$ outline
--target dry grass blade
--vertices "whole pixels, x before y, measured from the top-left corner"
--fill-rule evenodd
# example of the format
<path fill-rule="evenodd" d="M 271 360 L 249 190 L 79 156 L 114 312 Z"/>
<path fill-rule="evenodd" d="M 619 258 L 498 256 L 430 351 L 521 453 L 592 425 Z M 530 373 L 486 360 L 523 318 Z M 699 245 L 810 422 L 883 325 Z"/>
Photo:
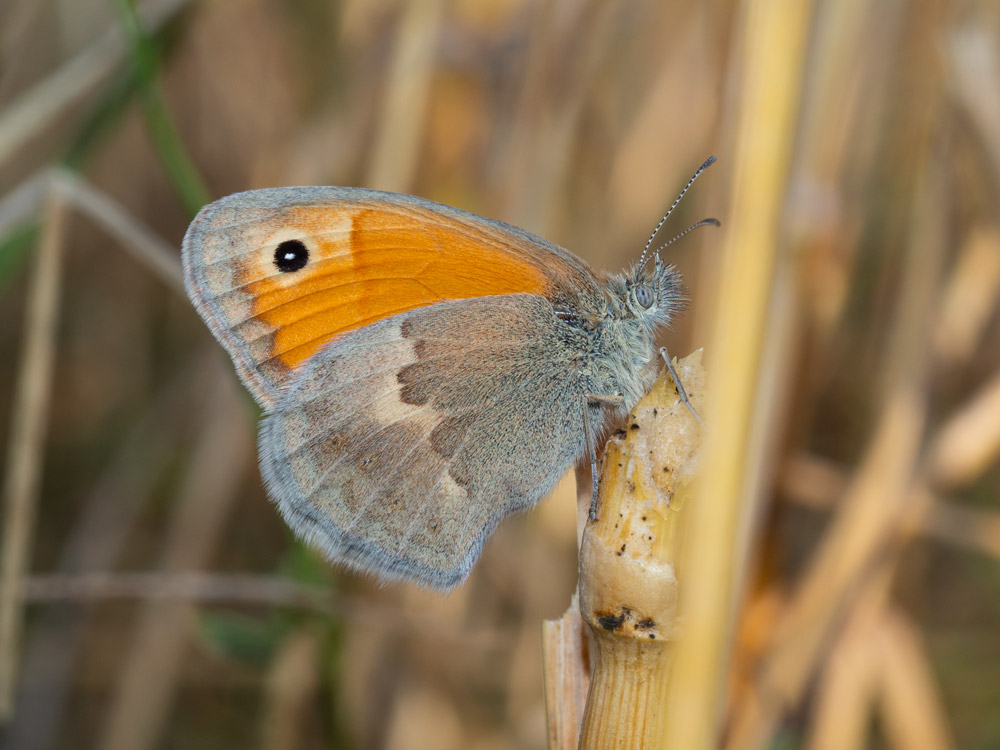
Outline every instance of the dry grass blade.
<path fill-rule="evenodd" d="M 185 296 L 180 259 L 176 249 L 126 211 L 122 206 L 104 193 L 67 170 L 56 170 L 53 176 L 53 187 L 61 191 L 66 201 L 99 225 L 113 237 L 120 241 L 122 249 L 129 253 L 146 268 L 181 296 Z"/>
<path fill-rule="evenodd" d="M 926 416 L 925 394 L 928 363 L 928 349 L 923 343 L 931 327 L 932 313 L 925 301 L 936 298 L 946 244 L 942 240 L 944 208 L 941 200 L 943 156 L 927 153 L 924 158 L 920 184 L 912 208 L 914 219 L 893 326 L 882 366 L 885 403 L 875 436 L 858 472 L 847 489 L 843 505 L 798 586 L 795 596 L 775 629 L 773 646 L 760 669 L 757 696 L 738 709 L 729 741 L 732 748 L 756 748 L 769 739 L 783 713 L 798 702 L 824 650 L 852 607 L 862 602 L 884 598 L 895 559 L 887 559 L 885 554 L 909 527 L 912 517 L 925 509 L 926 502 L 912 508 L 906 505 L 916 481 Z M 923 121 L 929 130 L 931 119 Z"/>
<path fill-rule="evenodd" d="M 580 614 L 578 597 L 575 591 L 568 608 L 561 619 L 544 621 L 542 625 L 542 640 L 543 668 L 548 750 L 577 750 L 590 679 L 589 670 L 589 646 L 586 632 Z"/>
<path fill-rule="evenodd" d="M 864 464 L 844 499 L 844 507 L 824 541 L 794 599 L 780 619 L 773 636 L 773 646 L 761 668 L 756 698 L 750 697 L 737 713 L 729 743 L 731 748 L 756 748 L 766 741 L 784 710 L 798 699 L 826 643 L 842 617 L 843 599 L 856 590 L 861 574 L 873 560 L 876 550 L 885 544 L 887 527 L 899 499 L 905 497 L 922 427 L 922 412 L 914 403 L 896 402 L 886 415 Z"/>
<path fill-rule="evenodd" d="M 411 187 L 417 164 L 418 148 L 423 131 L 430 84 L 433 71 L 444 4 L 443 0 L 417 0 L 404 5 L 404 11 L 397 30 L 396 45 L 389 73 L 378 132 L 373 149 L 367 184 L 378 189 L 404 191 Z"/>
<path fill-rule="evenodd" d="M 116 201 L 71 171 L 61 168 L 45 168 L 21 183 L 0 201 L 0 236 L 15 224 L 33 215 L 48 191 L 58 190 L 64 204 L 79 211 L 121 242 L 121 247 L 132 255 L 145 267 L 179 294 L 184 295 L 182 271 L 177 249 L 135 218 Z"/>
<path fill-rule="evenodd" d="M 198 440 L 192 450 L 193 461 L 179 496 L 177 509 L 167 532 L 162 563 L 165 570 L 174 572 L 203 568 L 218 543 L 237 494 L 237 489 L 253 453 L 250 425 L 246 421 L 246 411 L 230 379 L 220 374 L 204 393 L 207 400 L 204 425 Z M 146 605 L 140 615 L 134 639 L 127 649 L 124 667 L 100 745 L 109 750 L 141 750 L 155 746 L 175 692 L 184 648 L 193 626 L 194 610 L 190 605 L 153 602 Z"/>
<path fill-rule="evenodd" d="M 931 473 L 936 481 L 947 486 L 958 486 L 974 480 L 979 476 L 1000 457 L 1000 372 L 997 372 L 969 401 L 959 412 L 951 417 L 936 438 L 930 453 Z"/>
<path fill-rule="evenodd" d="M 309 629 L 299 629 L 288 635 L 275 656 L 268 675 L 262 724 L 261 750 L 295 750 L 303 746 L 305 728 L 320 682 L 319 668 L 322 643 L 317 634 Z"/>
<path fill-rule="evenodd" d="M 89 589 L 90 575 L 81 572 L 111 569 L 120 555 L 168 461 L 177 451 L 176 419 L 197 387 L 192 374 L 206 368 L 196 365 L 183 370 L 165 386 L 131 428 L 123 432 L 117 451 L 87 494 L 60 553 L 56 574 L 28 576 L 25 586 L 26 602 L 47 602 L 47 606 L 33 618 L 23 652 L 23 675 L 14 714 L 4 736 L 5 748 L 52 748 L 72 709 L 74 671 L 86 655 L 88 618 L 76 603 Z"/>
<path fill-rule="evenodd" d="M 954 501 L 931 495 L 925 484 L 916 484 L 905 504 L 912 507 L 926 506 L 922 512 L 911 516 L 912 525 L 906 533 L 920 535 L 970 551 L 982 553 L 1000 559 L 1000 512 L 961 507 Z M 785 463 L 780 479 L 781 491 L 793 502 L 818 510 L 830 510 L 843 494 L 850 478 L 843 471 L 829 462 L 812 456 L 799 455 Z"/>
<path fill-rule="evenodd" d="M 55 339 L 59 307 L 61 258 L 64 236 L 65 208 L 58 194 L 50 193 L 44 216 L 44 228 L 36 257 L 36 264 L 30 287 L 24 339 L 19 366 L 3 491 L 4 513 L 2 556 L 0 560 L 0 722 L 6 721 L 12 711 L 20 647 L 23 611 L 23 580 L 29 564 L 41 473 L 42 459 L 56 348 Z"/>
<path fill-rule="evenodd" d="M 558 620 L 546 620 L 542 622 L 542 648 L 544 701 L 546 720 L 546 737 L 548 750 L 577 750 L 590 681 L 590 641 L 580 612 L 578 591 L 574 590 L 568 608 Z M 590 491 L 591 486 L 590 467 L 581 461 L 575 468 L 575 482 L 577 514 L 576 545 L 579 550 L 588 520 L 592 498 Z"/>
<path fill-rule="evenodd" d="M 58 70 L 6 108 L 0 120 L 0 163 L 5 162 L 29 140 L 55 120 L 105 78 L 115 67 L 123 62 L 126 56 L 125 46 L 118 28 L 113 28 L 105 33 L 89 46 L 61 66 Z M 154 28 L 159 26 L 180 10 L 190 0 L 150 0 L 139 9 L 147 27 Z"/>
<path fill-rule="evenodd" d="M 30 177 L 22 181 L 0 200 L 0 236 L 4 235 L 16 224 L 36 214 L 52 183 L 52 169 L 47 167 L 40 170 Z"/>
<path fill-rule="evenodd" d="M 954 366 L 967 360 L 975 353 L 1000 299 L 1000 230 L 977 228 L 964 243 L 957 264 L 950 276 L 942 301 L 939 320 L 935 327 L 933 340 L 936 352 L 950 365 Z"/>
<path fill-rule="evenodd" d="M 716 747 L 733 598 L 734 552 L 739 538 L 740 504 L 751 468 L 747 465 L 749 441 L 755 418 L 754 410 L 772 275 L 775 267 L 781 215 L 792 154 L 797 113 L 796 108 L 810 5 L 806 2 L 767 2 L 745 5 L 740 33 L 744 52 L 740 85 L 742 100 L 734 157 L 731 212 L 726 234 L 719 311 L 708 350 L 714 359 L 708 391 L 711 395 L 705 464 L 691 521 L 690 537 L 700 541 L 685 548 L 684 574 L 698 585 L 683 588 L 681 612 L 690 626 L 682 635 L 668 710 L 666 747 L 698 749 Z"/>
<path fill-rule="evenodd" d="M 929 663 L 929 658 L 919 632 L 904 615 L 888 609 L 882 616 L 874 645 L 879 655 L 880 664 L 883 725 L 891 745 L 902 750 L 948 750 L 955 747 L 942 702 Z"/>
<path fill-rule="evenodd" d="M 405 632 L 421 640 L 443 642 L 470 649 L 510 649 L 510 633 L 501 629 L 468 630 L 438 616 L 401 613 L 398 607 L 330 591 L 328 587 L 302 584 L 281 577 L 241 574 L 177 572 L 165 573 L 120 573 L 93 572 L 74 574 L 32 575 L 25 580 L 24 600 L 35 603 L 76 602 L 93 604 L 116 600 L 145 600 L 206 605 L 251 605 L 290 608 L 339 618 L 345 622 L 363 624 L 369 631 Z"/>
<path fill-rule="evenodd" d="M 808 750 L 862 750 L 867 747 L 870 723 L 878 676 L 877 651 L 871 637 L 871 617 L 855 617 L 832 646 L 831 653 L 819 682 L 817 703 L 807 744 Z"/>

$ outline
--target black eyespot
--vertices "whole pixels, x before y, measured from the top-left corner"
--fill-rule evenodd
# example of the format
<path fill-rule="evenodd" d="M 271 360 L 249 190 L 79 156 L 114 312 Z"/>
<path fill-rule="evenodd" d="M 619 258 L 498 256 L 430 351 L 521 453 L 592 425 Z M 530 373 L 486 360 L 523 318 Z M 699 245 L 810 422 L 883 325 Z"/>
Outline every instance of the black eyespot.
<path fill-rule="evenodd" d="M 302 241 L 297 239 L 283 241 L 277 246 L 274 256 L 274 265 L 282 272 L 294 272 L 300 270 L 307 264 L 309 256 L 308 249 Z"/>
<path fill-rule="evenodd" d="M 634 292 L 635 298 L 639 305 L 644 308 L 648 308 L 654 303 L 654 296 L 652 290 L 647 286 L 642 285 L 635 287 Z"/>

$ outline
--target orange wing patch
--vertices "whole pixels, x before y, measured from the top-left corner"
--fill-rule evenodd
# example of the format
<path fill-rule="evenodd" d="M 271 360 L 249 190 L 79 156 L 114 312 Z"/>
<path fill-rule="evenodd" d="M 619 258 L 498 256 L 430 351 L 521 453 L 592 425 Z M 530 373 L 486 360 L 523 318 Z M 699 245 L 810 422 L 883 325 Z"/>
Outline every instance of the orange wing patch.
<path fill-rule="evenodd" d="M 207 324 L 232 357 L 238 374 L 264 408 L 270 408 L 295 370 L 331 339 L 389 316 L 444 301 L 519 293 L 538 294 L 558 304 L 582 294 L 600 295 L 594 273 L 565 250 L 515 228 L 415 197 L 351 188 L 272 188 L 235 194 L 204 207 L 185 235 L 182 252 L 187 291 Z"/>
<path fill-rule="evenodd" d="M 416 207 L 394 205 L 385 207 L 345 204 L 341 206 L 290 206 L 279 224 L 283 227 L 265 240 L 260 253 L 243 256 L 237 274 L 252 303 L 250 324 L 258 331 L 255 355 L 279 368 L 294 369 L 335 336 L 392 315 L 447 300 L 518 293 L 545 294 L 548 284 L 543 270 L 489 232 Z M 309 262 L 300 270 L 281 274 L 274 265 L 274 252 L 281 241 L 299 239 L 309 249 Z"/>

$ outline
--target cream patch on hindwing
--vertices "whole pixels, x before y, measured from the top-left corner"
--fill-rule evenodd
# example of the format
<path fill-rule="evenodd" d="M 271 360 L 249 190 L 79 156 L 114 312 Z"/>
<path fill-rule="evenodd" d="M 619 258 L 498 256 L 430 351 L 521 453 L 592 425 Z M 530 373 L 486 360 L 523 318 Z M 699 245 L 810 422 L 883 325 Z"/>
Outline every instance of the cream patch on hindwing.
<path fill-rule="evenodd" d="M 402 385 L 397 381 L 400 369 L 417 361 L 413 342 L 402 337 L 398 323 L 390 319 L 382 323 L 383 335 L 364 352 L 353 346 L 330 360 L 316 376 L 304 379 L 298 384 L 299 394 L 297 407 L 283 411 L 287 449 L 290 456 L 322 437 L 327 437 L 335 447 L 339 434 L 349 431 L 352 422 L 360 417 L 370 423 L 369 435 L 373 435 L 392 425 L 405 424 L 416 427 L 419 438 L 425 441 L 441 419 L 432 408 L 408 403 L 402 399 Z M 363 394 L 371 395 L 368 401 L 361 402 L 357 400 Z M 307 493 L 312 490 L 306 483 L 301 486 Z"/>

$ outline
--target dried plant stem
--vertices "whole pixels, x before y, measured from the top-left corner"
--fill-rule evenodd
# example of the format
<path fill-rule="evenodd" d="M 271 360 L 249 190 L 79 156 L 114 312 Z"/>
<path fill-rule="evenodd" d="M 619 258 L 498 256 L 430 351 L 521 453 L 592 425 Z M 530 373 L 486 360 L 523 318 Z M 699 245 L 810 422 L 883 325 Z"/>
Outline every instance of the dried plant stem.
<path fill-rule="evenodd" d="M 578 750 L 579 736 L 590 682 L 589 645 L 580 614 L 578 596 L 574 593 L 569 608 L 559 620 L 544 621 L 542 625 L 542 638 L 544 693 L 547 723 L 547 750 Z"/>
<path fill-rule="evenodd" d="M 955 747 L 941 697 L 930 666 L 930 660 L 918 630 L 910 620 L 897 611 L 886 608 L 880 621 L 876 648 L 880 649 L 881 671 L 881 706 L 886 734 L 892 746 L 909 750 L 948 750 Z"/>
<path fill-rule="evenodd" d="M 689 491 L 694 475 L 703 431 L 679 399 L 671 377 L 665 370 L 650 393 L 631 412 L 625 436 L 612 438 L 606 446 L 597 519 L 585 528 L 580 557 L 579 609 L 591 633 L 593 646 L 590 686 L 579 743 L 582 750 L 618 748 L 633 750 L 664 747 L 664 710 L 678 624 L 678 590 L 684 578 L 677 568 Z M 701 407 L 703 375 L 699 351 L 678 364 L 677 370 L 696 408 Z"/>
<path fill-rule="evenodd" d="M 831 648 L 821 684 L 817 711 L 807 746 L 812 750 L 860 750 L 868 746 L 872 715 L 879 709 L 882 728 L 892 747 L 914 750 L 947 750 L 954 745 L 942 703 L 930 669 L 930 661 L 917 630 L 907 617 L 886 602 L 890 577 L 884 574 L 881 585 L 870 586 Z M 883 566 L 888 575 L 890 566 Z"/>
<path fill-rule="evenodd" d="M 5 722 L 13 707 L 14 691 L 21 639 L 24 575 L 29 563 L 37 500 L 55 354 L 55 339 L 60 296 L 60 276 L 65 214 L 64 207 L 58 195 L 50 194 L 45 212 L 43 232 L 37 253 L 35 269 L 30 288 L 24 340 L 18 374 L 3 491 L 4 515 L 2 554 L 0 561 L 0 704 L 0 722 Z"/>
<path fill-rule="evenodd" d="M 915 217 L 891 334 L 884 355 L 884 407 L 864 460 L 847 488 L 840 510 L 797 587 L 796 593 L 774 627 L 771 649 L 757 669 L 757 693 L 744 702 L 735 713 L 728 742 L 731 748 L 758 747 L 771 737 L 782 714 L 799 702 L 813 672 L 826 654 L 825 649 L 852 611 L 871 598 L 883 606 L 902 540 L 927 505 L 925 494 L 918 505 L 905 503 L 923 483 L 919 474 L 921 449 L 927 415 L 925 397 L 928 364 L 927 333 L 931 329 L 932 312 L 926 301 L 937 298 L 945 245 L 942 238 L 941 161 L 927 154 L 921 165 L 920 183 L 913 209 Z"/>
<path fill-rule="evenodd" d="M 922 513 L 912 517 L 912 527 L 907 530 L 912 534 L 917 534 L 970 551 L 989 555 L 1000 559 L 1000 512 L 963 507 L 955 501 L 933 495 L 924 484 L 917 484 L 910 493 L 904 504 L 912 507 L 922 504 L 926 506 Z M 847 488 L 849 477 L 843 469 L 824 459 L 801 453 L 785 463 L 780 478 L 781 492 L 791 501 L 816 510 L 831 510 Z"/>
<path fill-rule="evenodd" d="M 180 260 L 177 250 L 147 226 L 138 220 L 108 195 L 67 169 L 56 169 L 53 173 L 53 186 L 63 194 L 66 201 L 120 242 L 122 248 L 179 295 L 185 296 Z"/>
<path fill-rule="evenodd" d="M 31 603 L 46 604 L 69 602 L 98 604 L 118 600 L 153 600 L 183 602 L 201 605 L 234 605 L 290 608 L 336 617 L 346 622 L 365 624 L 370 629 L 395 633 L 404 632 L 413 637 L 428 641 L 452 643 L 463 648 L 510 650 L 512 634 L 501 628 L 468 629 L 433 614 L 400 612 L 397 606 L 377 602 L 365 597 L 333 592 L 326 586 L 301 584 L 285 578 L 263 575 L 190 572 L 161 573 L 86 572 L 82 573 L 36 575 L 25 577 L 24 600 Z"/>
<path fill-rule="evenodd" d="M 441 0 L 417 0 L 406 5 L 398 31 L 384 99 L 368 177 L 369 184 L 380 189 L 404 191 L 410 188 L 416 170 L 420 140 L 424 130 L 426 109 L 444 4 Z"/>
<path fill-rule="evenodd" d="M 0 118 L 0 164 L 18 151 L 24 144 L 56 119 L 103 80 L 125 57 L 125 46 L 118 28 L 111 28 L 50 76 L 8 106 Z M 160 26 L 182 8 L 190 0 L 153 0 L 142 5 L 140 11 L 144 24 L 152 28 Z"/>
<path fill-rule="evenodd" d="M 965 363 L 979 350 L 982 340 L 1000 300 L 1000 231 L 991 226 L 975 227 L 963 244 L 957 262 L 949 276 L 940 306 L 940 315 L 934 326 L 933 341 L 935 352 L 947 366 L 952 368 Z"/>
<path fill-rule="evenodd" d="M 38 170 L 29 177 L 22 180 L 0 199 L 0 235 L 4 235 L 13 229 L 15 225 L 26 220 L 30 217 L 34 217 L 48 192 L 51 182 L 52 171 L 49 166 Z"/>
<path fill-rule="evenodd" d="M 322 642 L 318 634 L 307 628 L 299 628 L 286 637 L 271 666 L 267 681 L 265 707 L 261 729 L 261 746 L 262 750 L 295 750 L 305 745 L 305 725 L 320 685 L 319 670 Z"/>
<path fill-rule="evenodd" d="M 130 0 L 110 0 L 130 48 L 132 61 L 136 71 L 140 98 L 146 119 L 147 129 L 156 153 L 179 198 L 191 216 L 195 215 L 200 208 L 211 200 L 211 195 L 183 146 L 164 99 L 157 78 L 157 53 L 153 46 L 143 23 Z"/>
<path fill-rule="evenodd" d="M 871 637 L 872 621 L 871 612 L 865 611 L 854 615 L 830 650 L 831 656 L 819 682 L 817 703 L 806 747 L 810 750 L 862 750 L 867 747 L 872 708 L 878 679 L 877 645 Z"/>
<path fill-rule="evenodd" d="M 46 196 L 57 190 L 65 207 L 76 209 L 120 242 L 123 249 L 180 295 L 184 297 L 183 278 L 177 249 L 132 215 L 108 195 L 67 168 L 49 167 L 37 172 L 0 200 L 0 234 L 6 232 L 15 224 L 33 215 Z"/>
<path fill-rule="evenodd" d="M 872 715 L 879 709 L 882 728 L 892 747 L 914 750 L 947 750 L 955 746 L 943 707 L 918 630 L 907 617 L 887 603 L 889 575 L 882 576 L 883 586 L 869 586 L 868 595 L 862 597 L 831 649 L 821 684 L 818 708 L 808 745 L 811 750 L 860 750 L 868 746 Z"/>
<path fill-rule="evenodd" d="M 936 437 L 930 452 L 931 473 L 937 482 L 950 486 L 962 485 L 978 478 L 1000 457 L 1000 372 L 998 372 L 955 414 L 951 417 Z"/>
<path fill-rule="evenodd" d="M 682 635 L 668 707 L 666 748 L 698 750 L 717 747 L 734 598 L 735 559 L 745 520 L 741 505 L 756 470 L 751 465 L 751 440 L 763 415 L 757 408 L 765 330 L 779 248 L 781 223 L 794 146 L 803 61 L 811 3 L 807 0 L 766 0 L 743 5 L 740 71 L 741 108 L 737 118 L 730 217 L 727 226 L 719 304 L 709 349 L 713 360 L 707 428 L 706 460 L 698 490 L 699 500 L 693 504 L 690 533 L 699 543 L 686 546 L 683 564 L 687 578 L 697 584 L 683 587 L 681 610 L 689 626 Z"/>
<path fill-rule="evenodd" d="M 218 377 L 205 392 L 206 407 L 200 435 L 192 450 L 193 460 L 178 498 L 177 508 L 167 531 L 161 564 L 165 570 L 175 572 L 203 568 L 219 542 L 238 495 L 237 491 L 252 454 L 251 431 L 244 406 L 230 378 Z M 115 697 L 98 746 L 111 750 L 141 750 L 154 746 L 160 736 L 176 691 L 184 649 L 195 621 L 195 610 L 190 604 L 149 601 L 140 613 L 133 640 L 125 650 L 125 663 L 115 691 Z"/>

